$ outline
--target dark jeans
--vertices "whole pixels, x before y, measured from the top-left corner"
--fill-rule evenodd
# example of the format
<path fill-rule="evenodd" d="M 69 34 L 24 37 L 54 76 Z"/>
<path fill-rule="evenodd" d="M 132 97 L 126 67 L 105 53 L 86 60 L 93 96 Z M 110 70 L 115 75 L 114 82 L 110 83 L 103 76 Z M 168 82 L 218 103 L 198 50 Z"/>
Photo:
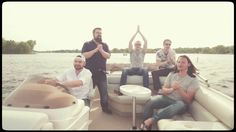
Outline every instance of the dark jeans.
<path fill-rule="evenodd" d="M 102 71 L 97 71 L 99 72 L 93 73 L 92 77 L 93 81 L 93 85 L 94 89 L 96 85 L 97 86 L 99 91 L 100 97 L 100 102 L 102 109 L 107 109 L 108 107 L 108 98 L 107 83 L 107 78 L 106 73 Z"/>
<path fill-rule="evenodd" d="M 143 86 L 147 88 L 149 88 L 149 78 L 148 71 L 146 69 L 140 68 L 136 67 L 138 68 L 123 69 L 122 72 L 120 83 L 120 87 L 121 85 L 125 85 L 127 82 L 127 76 L 130 75 L 138 75 L 143 76 Z"/>
<path fill-rule="evenodd" d="M 161 69 L 154 71 L 150 72 L 152 73 L 153 82 L 154 90 L 158 91 L 158 90 L 162 88 L 160 80 L 160 78 L 158 77 L 163 76 L 167 76 L 172 70 L 173 72 L 173 69 L 165 68 L 166 69 Z"/>

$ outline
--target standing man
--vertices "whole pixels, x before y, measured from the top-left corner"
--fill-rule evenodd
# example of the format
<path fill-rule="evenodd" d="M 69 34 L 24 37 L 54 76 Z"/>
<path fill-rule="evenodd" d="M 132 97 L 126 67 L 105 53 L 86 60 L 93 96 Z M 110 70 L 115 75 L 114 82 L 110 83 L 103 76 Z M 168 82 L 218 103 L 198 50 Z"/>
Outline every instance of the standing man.
<path fill-rule="evenodd" d="M 136 33 L 134 34 L 129 42 L 130 61 L 131 63 L 130 68 L 126 69 L 123 69 L 122 72 L 120 83 L 120 85 L 125 85 L 127 81 L 127 76 L 130 75 L 138 75 L 143 76 L 143 86 L 147 88 L 149 87 L 149 83 L 148 70 L 143 67 L 144 59 L 147 47 L 147 41 L 146 39 L 140 31 L 139 27 L 138 25 Z M 140 41 L 136 41 L 134 44 L 134 49 L 132 44 L 134 39 L 138 33 L 140 34 L 144 42 L 143 48 L 141 47 L 141 43 Z"/>
<path fill-rule="evenodd" d="M 152 72 L 153 82 L 154 90 L 159 91 L 161 88 L 160 76 L 166 76 L 174 69 L 176 61 L 176 55 L 175 51 L 171 49 L 171 43 L 172 43 L 170 39 L 165 39 L 163 42 L 163 48 L 157 51 L 156 54 L 156 61 L 157 69 L 159 70 L 153 71 Z"/>
<path fill-rule="evenodd" d="M 106 63 L 107 59 L 109 59 L 111 55 L 110 56 L 110 51 L 108 46 L 106 43 L 102 42 L 102 29 L 98 27 L 94 29 L 93 30 L 93 40 L 84 43 L 84 44 L 82 48 L 82 53 L 85 57 L 87 62 L 85 67 L 89 69 L 92 73 L 93 85 L 95 87 L 97 85 L 99 91 L 100 97 L 100 102 L 102 109 L 103 112 L 110 114 L 112 113 L 111 110 L 108 109 L 108 97 L 107 84 L 106 67 Z"/>

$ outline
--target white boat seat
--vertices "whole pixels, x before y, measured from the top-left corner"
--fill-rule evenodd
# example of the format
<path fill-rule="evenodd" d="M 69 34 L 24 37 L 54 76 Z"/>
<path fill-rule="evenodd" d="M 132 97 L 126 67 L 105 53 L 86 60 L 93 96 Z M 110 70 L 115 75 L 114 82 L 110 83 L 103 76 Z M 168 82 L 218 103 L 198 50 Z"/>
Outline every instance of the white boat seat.
<path fill-rule="evenodd" d="M 130 96 L 122 95 L 120 96 L 116 94 L 113 92 L 109 92 L 108 95 L 108 99 L 109 97 L 108 102 L 109 106 L 113 112 L 114 112 L 121 116 L 132 116 L 132 97 Z M 143 109 L 144 104 L 150 99 L 146 97 L 137 97 L 136 100 L 136 114 L 139 118 L 142 115 Z"/>
<path fill-rule="evenodd" d="M 4 105 L 9 106 L 15 107 L 36 108 L 43 108 L 48 109 L 48 108 L 52 109 L 65 107 L 73 105 L 77 103 L 77 99 L 73 96 L 65 92 L 63 92 L 59 89 L 56 87 L 44 84 L 30 83 L 23 85 L 15 91 L 5 100 Z"/>
<path fill-rule="evenodd" d="M 231 98 L 227 97 L 221 93 L 212 89 L 208 89 L 201 87 L 197 92 L 193 101 L 189 108 L 188 113 L 192 116 L 193 120 L 189 120 L 186 118 L 177 118 L 181 116 L 180 114 L 176 116 L 171 119 L 162 119 L 157 122 L 157 127 L 158 125 L 159 130 L 229 130 L 234 128 L 234 108 L 232 107 L 234 102 Z"/>
<path fill-rule="evenodd" d="M 228 130 L 228 127 L 227 127 L 223 124 L 219 122 L 203 121 L 181 121 L 183 120 L 174 121 L 171 119 L 163 119 L 158 122 L 159 126 L 159 130 Z"/>
<path fill-rule="evenodd" d="M 111 73 L 113 74 L 108 74 L 107 76 L 108 80 L 107 78 L 108 82 L 107 80 L 108 84 L 108 90 L 112 91 L 117 90 L 118 90 L 120 85 L 120 81 L 121 75 L 119 74 Z M 127 76 L 127 84 L 130 84 L 143 86 L 143 78 L 142 76 L 134 75 L 131 75 Z M 149 75 L 149 88 L 152 89 L 153 89 L 153 80 L 151 75 Z M 160 78 L 162 85 L 166 77 L 160 77 Z"/>
<path fill-rule="evenodd" d="M 44 113 L 27 111 L 8 110 L 4 110 L 3 108 L 3 118 L 2 123 L 4 131 L 5 130 L 51 130 L 53 129 L 53 125 L 49 120 L 48 116 Z"/>
<path fill-rule="evenodd" d="M 122 116 L 132 116 L 132 97 L 128 96 L 123 96 L 125 95 L 119 96 L 113 92 L 115 91 L 113 90 L 118 90 L 120 86 L 120 82 L 121 74 L 111 73 L 113 74 L 108 74 L 107 79 L 108 77 L 108 98 L 109 96 L 108 103 L 110 108 L 116 113 Z M 144 104 L 146 103 L 147 99 L 145 98 L 136 98 L 136 114 L 139 118 L 140 117 L 142 116 Z M 143 76 L 133 75 L 131 76 L 127 76 L 127 84 L 131 84 L 143 86 Z M 153 90 L 153 80 L 151 75 L 150 75 L 149 76 L 149 89 Z M 166 77 L 162 76 L 164 77 L 160 77 L 161 83 L 163 84 Z M 149 73 L 150 74 L 150 71 Z"/>

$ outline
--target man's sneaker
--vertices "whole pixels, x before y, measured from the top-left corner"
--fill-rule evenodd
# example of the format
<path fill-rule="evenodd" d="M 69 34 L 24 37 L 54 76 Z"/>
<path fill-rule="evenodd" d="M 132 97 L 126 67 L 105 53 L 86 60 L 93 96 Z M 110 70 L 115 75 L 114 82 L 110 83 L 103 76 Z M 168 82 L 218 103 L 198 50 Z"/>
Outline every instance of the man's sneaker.
<path fill-rule="evenodd" d="M 124 95 L 120 92 L 120 91 L 115 89 L 114 92 L 116 94 L 120 96 Z"/>
<path fill-rule="evenodd" d="M 112 114 L 112 111 L 110 109 L 106 108 L 104 109 L 102 109 L 102 111 L 108 114 Z"/>

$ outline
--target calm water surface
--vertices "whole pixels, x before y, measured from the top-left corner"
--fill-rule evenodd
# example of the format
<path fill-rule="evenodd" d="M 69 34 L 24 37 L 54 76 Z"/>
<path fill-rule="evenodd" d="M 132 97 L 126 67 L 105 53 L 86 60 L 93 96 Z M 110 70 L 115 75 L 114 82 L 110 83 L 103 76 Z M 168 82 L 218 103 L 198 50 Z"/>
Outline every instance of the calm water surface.
<path fill-rule="evenodd" d="M 45 74 L 51 76 L 55 76 L 60 74 L 64 72 L 68 68 L 73 67 L 73 60 L 77 53 L 37 53 L 39 54 L 21 55 L 5 55 L 7 54 L 2 55 L 2 100 L 13 90 L 30 74 Z M 234 55 L 205 54 L 187 54 L 190 58 L 196 67 L 200 70 L 200 74 L 209 80 L 210 86 L 234 98 Z M 125 56 L 122 54 L 116 53 L 112 53 L 111 57 L 108 61 L 108 63 L 129 63 L 129 55 Z M 155 63 L 155 54 L 146 54 L 145 58 L 145 62 L 150 63 Z M 177 54 L 177 58 L 180 54 Z"/>

